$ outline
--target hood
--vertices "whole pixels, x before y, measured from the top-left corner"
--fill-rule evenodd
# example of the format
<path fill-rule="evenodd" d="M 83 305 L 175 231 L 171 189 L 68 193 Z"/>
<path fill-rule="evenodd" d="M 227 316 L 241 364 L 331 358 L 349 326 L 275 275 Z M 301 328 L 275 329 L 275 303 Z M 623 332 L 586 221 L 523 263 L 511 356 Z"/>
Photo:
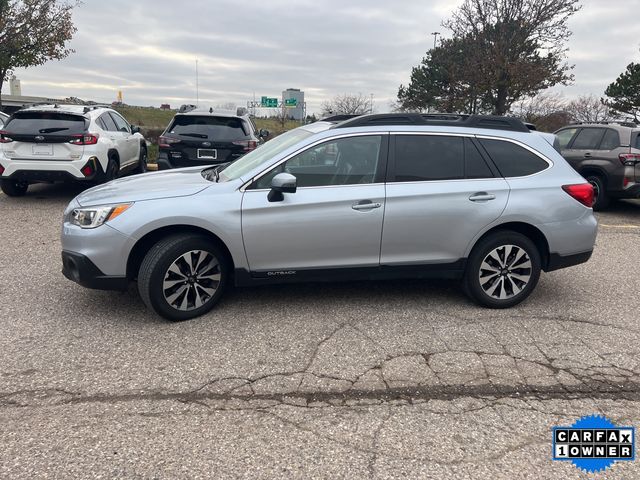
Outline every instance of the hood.
<path fill-rule="evenodd" d="M 204 179 L 200 173 L 206 167 L 200 166 L 135 175 L 112 181 L 89 189 L 77 196 L 76 200 L 83 206 L 90 206 L 117 203 L 132 202 L 165 198 L 180 197 L 193 195 L 212 185 L 212 183 Z"/>

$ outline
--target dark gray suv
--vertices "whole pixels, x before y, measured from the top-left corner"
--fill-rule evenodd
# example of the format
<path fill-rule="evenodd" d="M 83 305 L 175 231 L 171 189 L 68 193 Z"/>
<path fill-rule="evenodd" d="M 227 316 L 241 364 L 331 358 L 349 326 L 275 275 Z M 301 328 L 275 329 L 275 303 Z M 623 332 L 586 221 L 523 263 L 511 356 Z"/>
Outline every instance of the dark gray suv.
<path fill-rule="evenodd" d="M 606 208 L 612 198 L 638 198 L 640 194 L 640 127 L 632 123 L 624 123 L 604 122 L 602 123 L 576 124 L 565 127 L 555 132 L 564 158 L 586 179 L 593 185 L 595 196 L 594 210 L 600 210 Z"/>

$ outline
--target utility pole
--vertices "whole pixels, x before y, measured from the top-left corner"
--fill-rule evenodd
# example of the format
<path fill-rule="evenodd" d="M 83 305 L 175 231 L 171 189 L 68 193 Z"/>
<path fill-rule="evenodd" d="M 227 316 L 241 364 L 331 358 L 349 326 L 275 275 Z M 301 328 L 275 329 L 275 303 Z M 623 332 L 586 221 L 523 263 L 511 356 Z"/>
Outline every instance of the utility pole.
<path fill-rule="evenodd" d="M 196 107 L 200 106 L 199 105 L 199 85 L 198 66 L 198 59 L 196 58 L 196 102 Z"/>
<path fill-rule="evenodd" d="M 433 48 L 435 49 L 437 45 L 437 37 L 442 34 L 439 32 L 433 32 L 430 34 L 434 36 L 434 46 Z"/>

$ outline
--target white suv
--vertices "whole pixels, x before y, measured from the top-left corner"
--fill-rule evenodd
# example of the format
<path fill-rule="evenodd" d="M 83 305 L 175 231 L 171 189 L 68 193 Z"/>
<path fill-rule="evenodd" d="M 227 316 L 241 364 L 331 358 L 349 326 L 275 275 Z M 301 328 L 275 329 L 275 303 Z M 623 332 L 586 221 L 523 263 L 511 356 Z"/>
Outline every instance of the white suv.
<path fill-rule="evenodd" d="M 22 109 L 10 116 L 0 133 L 0 185 L 4 193 L 10 196 L 23 196 L 27 191 L 29 184 L 38 182 L 77 181 L 106 182 L 130 171 L 138 173 L 145 172 L 147 167 L 147 152 L 145 140 L 136 126 L 131 126 L 122 116 L 112 109 L 100 106 L 54 105 L 39 105 Z"/>

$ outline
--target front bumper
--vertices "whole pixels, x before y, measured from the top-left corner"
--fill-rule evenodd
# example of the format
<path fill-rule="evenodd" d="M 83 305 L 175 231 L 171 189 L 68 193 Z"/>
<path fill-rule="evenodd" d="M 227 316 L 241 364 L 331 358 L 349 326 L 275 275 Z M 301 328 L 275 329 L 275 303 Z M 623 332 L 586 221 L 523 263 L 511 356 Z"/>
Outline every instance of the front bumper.
<path fill-rule="evenodd" d="M 75 282 L 86 288 L 108 290 L 126 290 L 130 281 L 126 277 L 105 275 L 89 258 L 84 255 L 67 251 L 62 251 L 62 258 L 63 267 L 62 272 L 66 278 Z"/>

